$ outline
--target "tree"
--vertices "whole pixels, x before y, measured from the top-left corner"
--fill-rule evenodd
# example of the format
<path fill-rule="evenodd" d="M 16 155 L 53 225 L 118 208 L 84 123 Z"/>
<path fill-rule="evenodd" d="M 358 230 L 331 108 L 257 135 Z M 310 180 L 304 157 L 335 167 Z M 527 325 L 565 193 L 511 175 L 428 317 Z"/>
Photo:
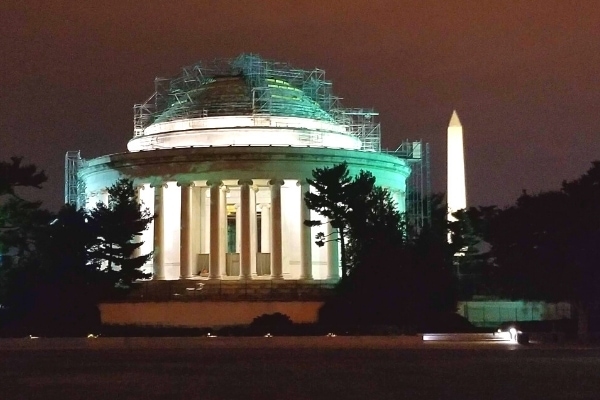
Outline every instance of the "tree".
<path fill-rule="evenodd" d="M 443 225 L 438 224 L 426 226 L 417 238 L 408 238 L 403 218 L 388 191 L 376 185 L 375 177 L 371 173 L 363 171 L 351 178 L 345 163 L 333 167 L 315 170 L 309 183 L 315 188 L 314 192 L 305 194 L 306 205 L 322 215 L 343 233 L 342 247 L 344 251 L 346 268 L 338 287 L 337 295 L 326 302 L 320 313 L 320 322 L 352 327 L 380 325 L 423 326 L 423 323 L 446 313 L 453 313 L 456 308 L 455 282 L 452 273 L 452 258 L 458 246 L 463 246 L 458 241 L 452 246 L 447 243 L 448 229 L 445 209 L 441 212 Z M 313 225 L 321 225 L 321 221 L 308 221 Z M 320 235 L 322 241 L 327 239 Z"/>
<path fill-rule="evenodd" d="M 69 281 L 76 281 L 87 286 L 95 284 L 99 279 L 99 262 L 91 256 L 90 250 L 98 239 L 93 225 L 89 223 L 89 213 L 84 209 L 78 209 L 70 204 L 65 204 L 56 215 L 54 220 L 44 229 L 45 236 L 37 241 L 36 249 L 43 256 L 41 260 L 41 268 L 46 280 Z"/>
<path fill-rule="evenodd" d="M 121 180 L 109 189 L 110 201 L 108 206 L 100 205 L 92 213 L 66 205 L 56 214 L 43 210 L 40 203 L 25 200 L 20 193 L 28 188 L 39 188 L 46 179 L 45 174 L 32 165 L 23 165 L 21 158 L 13 158 L 10 163 L 0 162 L 0 254 L 10 253 L 9 258 L 0 264 L 0 303 L 3 307 L 3 320 L 11 323 L 15 332 L 53 334 L 84 334 L 99 326 L 100 320 L 97 305 L 101 295 L 116 288 L 128 286 L 136 279 L 148 276 L 139 269 L 151 255 L 132 257 L 134 252 L 142 244 L 134 239 L 145 230 L 152 218 L 147 210 L 141 210 L 135 200 L 135 193 L 131 181 Z M 103 268 L 102 261 L 107 263 L 108 268 Z"/>
<path fill-rule="evenodd" d="M 25 258 L 33 256 L 34 241 L 40 227 L 48 223 L 52 214 L 40 208 L 41 203 L 24 200 L 20 191 L 30 189 L 40 189 L 47 178 L 44 171 L 38 171 L 36 166 L 32 164 L 22 165 L 22 157 L 13 157 L 10 162 L 0 162 L 0 255 L 10 253 L 24 261 Z"/>
<path fill-rule="evenodd" d="M 150 277 L 150 274 L 144 273 L 140 268 L 151 258 L 151 254 L 134 256 L 134 252 L 144 244 L 138 239 L 147 228 L 153 218 L 147 209 L 141 209 L 137 202 L 135 189 L 131 180 L 121 179 L 108 189 L 109 198 L 108 205 L 99 202 L 95 209 L 90 210 L 90 222 L 97 236 L 97 240 L 90 250 L 93 259 L 106 261 L 106 267 L 103 271 L 109 281 L 114 285 L 128 287 L 136 280 Z"/>
<path fill-rule="evenodd" d="M 45 229 L 53 217 L 52 213 L 42 209 L 40 202 L 26 200 L 24 196 L 33 189 L 40 189 L 47 178 L 43 171 L 39 171 L 35 165 L 31 164 L 23 165 L 21 157 L 14 157 L 8 162 L 0 162 L 0 303 L 3 307 L 2 322 L 22 316 L 26 310 L 31 309 L 32 300 L 30 295 L 39 281 L 40 262 L 43 258 L 37 250 L 37 244 L 39 240 L 45 237 Z"/>
<path fill-rule="evenodd" d="M 403 245 L 406 239 L 402 216 L 398 211 L 397 206 L 388 191 L 374 184 L 375 180 L 370 173 L 361 171 L 355 179 L 355 183 L 364 180 L 370 183 L 358 184 L 365 188 L 371 186 L 372 190 L 363 196 L 355 196 L 348 199 L 352 210 L 348 217 L 349 221 L 348 228 L 348 260 L 353 269 L 364 263 L 369 262 L 376 248 L 381 249 L 385 247 L 390 248 L 399 247 Z"/>
<path fill-rule="evenodd" d="M 10 195 L 15 197 L 19 197 L 17 189 L 23 187 L 40 189 L 42 184 L 46 182 L 47 178 L 44 171 L 38 171 L 37 167 L 34 164 L 22 165 L 22 157 L 12 157 L 10 163 L 6 162 L 0 162 L 0 195 Z"/>
<path fill-rule="evenodd" d="M 453 232 L 453 238 L 464 246 L 454 258 L 458 283 L 459 299 L 464 300 L 470 300 L 475 295 L 494 296 L 497 284 L 495 274 L 494 260 L 490 251 L 491 247 L 489 242 L 490 230 L 489 222 L 500 210 L 495 206 L 485 206 L 481 207 L 474 207 L 457 211 L 452 215 L 457 219 L 449 223 L 450 228 Z"/>
<path fill-rule="evenodd" d="M 464 253 L 467 245 L 461 234 L 461 224 L 457 222 L 449 222 L 447 216 L 448 209 L 443 194 L 433 194 L 430 200 L 431 207 L 430 217 L 416 236 L 408 239 L 405 244 L 405 252 L 407 256 L 403 263 L 403 267 L 406 272 L 407 290 L 410 295 L 410 301 L 415 305 L 409 314 L 416 324 L 426 328 L 430 322 L 438 319 L 442 316 L 455 313 L 458 293 L 458 285 L 456 273 L 457 254 Z M 451 241 L 447 240 L 450 235 Z"/>
<path fill-rule="evenodd" d="M 351 177 L 348 168 L 348 164 L 344 162 L 329 168 L 317 168 L 312 173 L 313 178 L 306 181 L 314 188 L 313 192 L 309 191 L 304 194 L 304 200 L 308 208 L 325 217 L 326 221 L 316 220 L 308 220 L 303 222 L 308 226 L 319 226 L 330 223 L 332 228 L 336 230 L 340 242 L 342 275 L 342 280 L 348 276 L 348 261 L 346 255 L 346 244 L 349 227 L 349 218 L 352 211 L 352 206 L 349 201 L 353 196 L 360 197 L 366 196 L 372 188 L 369 181 L 364 180 L 357 184 Z M 317 238 L 317 244 L 321 246 L 329 239 L 320 234 Z"/>
<path fill-rule="evenodd" d="M 564 182 L 559 190 L 543 192 L 532 195 L 525 192 L 518 198 L 515 205 L 501 210 L 495 210 L 483 218 L 487 223 L 486 239 L 492 246 L 490 254 L 494 262 L 494 273 L 498 291 L 501 295 L 517 299 L 552 301 L 569 301 L 578 310 L 579 333 L 584 339 L 588 330 L 589 308 L 600 302 L 600 271 L 597 266 L 600 261 L 598 246 L 600 242 L 600 162 L 594 162 L 591 168 L 578 179 Z"/>
<path fill-rule="evenodd" d="M 0 304 L 7 305 L 15 292 L 24 286 L 28 282 L 27 276 L 31 272 L 22 270 L 23 267 L 37 265 L 39 259 L 35 249 L 35 244 L 38 239 L 43 236 L 42 231 L 52 218 L 52 214 L 40 208 L 41 203 L 29 201 L 23 197 L 22 192 L 31 189 L 40 189 L 47 178 L 43 171 L 39 171 L 35 165 L 31 164 L 23 165 L 21 157 L 13 157 L 10 162 L 0 162 Z"/>

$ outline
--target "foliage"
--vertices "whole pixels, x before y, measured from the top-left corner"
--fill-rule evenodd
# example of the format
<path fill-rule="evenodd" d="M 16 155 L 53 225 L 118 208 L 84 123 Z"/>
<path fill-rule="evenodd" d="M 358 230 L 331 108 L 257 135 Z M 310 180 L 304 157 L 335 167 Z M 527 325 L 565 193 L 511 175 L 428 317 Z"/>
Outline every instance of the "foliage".
<path fill-rule="evenodd" d="M 306 181 L 313 187 L 314 191 L 309 191 L 304 194 L 305 202 L 308 208 L 315 211 L 322 216 L 326 218 L 325 222 L 318 220 L 310 220 L 303 222 L 308 226 L 319 226 L 328 223 L 337 231 L 338 237 L 341 244 L 341 257 L 342 279 L 348 276 L 348 267 L 346 253 L 346 243 L 349 227 L 349 216 L 352 210 L 349 200 L 352 196 L 364 196 L 365 192 L 371 188 L 359 187 L 350 176 L 346 162 L 329 168 L 317 168 L 312 173 L 313 178 Z M 317 236 L 316 243 L 321 246 L 330 239 L 321 234 Z"/>
<path fill-rule="evenodd" d="M 600 162 L 594 162 L 592 168 L 579 178 L 569 182 L 564 182 L 559 190 L 543 192 L 534 195 L 523 192 L 514 205 L 501 210 L 495 207 L 471 209 L 467 213 L 481 238 L 492 245 L 489 256 L 494 266 L 494 278 L 497 284 L 495 289 L 499 294 L 512 298 L 553 301 L 564 300 L 589 302 L 598 300 L 596 289 L 600 283 L 600 277 L 596 265 L 598 258 L 596 243 L 600 237 Z"/>
<path fill-rule="evenodd" d="M 22 165 L 22 157 L 12 157 L 10 163 L 6 162 L 0 162 L 0 195 L 9 195 L 18 197 L 17 188 L 26 187 L 40 189 L 47 180 L 47 178 L 44 171 L 38 171 L 36 166 L 32 164 Z"/>
<path fill-rule="evenodd" d="M 423 321 L 442 314 L 454 312 L 456 305 L 456 286 L 452 270 L 452 261 L 455 252 L 465 245 L 457 239 L 453 245 L 448 245 L 448 226 L 446 221 L 445 206 L 440 203 L 438 213 L 441 217 L 423 229 L 416 238 L 408 238 L 402 216 L 388 191 L 376 185 L 375 177 L 371 173 L 363 171 L 351 178 L 345 163 L 331 167 L 315 170 L 309 183 L 315 188 L 314 192 L 305 194 L 306 205 L 320 214 L 343 234 L 341 248 L 348 257 L 343 259 L 346 269 L 339 284 L 337 296 L 327 301 L 320 313 L 321 323 L 349 326 L 386 325 L 418 326 Z M 320 225 L 321 221 L 307 221 L 311 225 Z"/>
<path fill-rule="evenodd" d="M 136 280 L 150 277 L 150 275 L 143 272 L 140 268 L 150 259 L 151 254 L 134 256 L 134 252 L 141 247 L 143 243 L 137 239 L 148 227 L 153 218 L 147 209 L 141 209 L 137 202 L 135 190 L 131 181 L 127 179 L 121 179 L 108 189 L 109 197 L 108 205 L 99 202 L 96 207 L 90 211 L 90 223 L 98 239 L 90 249 L 91 254 L 94 259 L 106 261 L 106 267 L 103 271 L 110 282 L 114 285 L 128 287 Z"/>
<path fill-rule="evenodd" d="M 40 208 L 41 203 L 24 200 L 22 192 L 28 189 L 40 189 L 47 178 L 43 171 L 39 171 L 33 164 L 23 165 L 21 157 L 13 157 L 10 162 L 0 162 L 0 255 L 2 259 L 0 265 L 0 304 L 9 305 L 11 299 L 24 299 L 21 294 L 38 271 L 40 258 L 35 247 L 36 242 L 45 236 L 44 229 L 52 218 L 52 214 Z"/>
<path fill-rule="evenodd" d="M 117 286 L 127 286 L 135 279 L 146 277 L 139 269 L 151 255 L 132 257 L 133 252 L 142 244 L 135 242 L 135 237 L 145 230 L 152 219 L 147 210 L 141 211 L 135 200 L 135 193 L 131 182 L 123 179 L 109 189 L 110 202 L 108 207 L 103 206 L 91 213 L 83 209 L 78 210 L 70 205 L 63 206 L 56 215 L 40 208 L 40 203 L 27 201 L 18 193 L 17 188 L 39 188 L 46 178 L 43 172 L 38 172 L 35 166 L 21 164 L 21 159 L 13 158 L 11 163 L 0 163 L 0 242 L 3 252 L 11 254 L 0 263 L 0 303 L 4 308 L 3 316 L 12 322 L 13 331 L 42 332 L 46 334 L 70 334 L 99 326 L 99 316 L 96 304 L 102 294 L 112 290 Z M 110 268 L 104 268 L 104 263 L 108 264 Z"/>
<path fill-rule="evenodd" d="M 19 190 L 40 189 L 47 178 L 43 171 L 38 171 L 36 166 L 31 164 L 23 165 L 21 157 L 13 157 L 10 162 L 0 162 L 0 254 L 10 254 L 23 260 L 28 257 L 33 257 L 34 243 L 39 234 L 39 229 L 51 220 L 52 214 L 41 209 L 41 203 L 25 200 Z"/>
<path fill-rule="evenodd" d="M 467 216 L 477 235 L 491 246 L 488 256 L 489 280 L 495 293 L 505 297 L 518 299 L 552 301 L 570 301 L 580 313 L 580 334 L 587 330 L 587 309 L 600 301 L 600 271 L 598 265 L 600 255 L 600 162 L 596 161 L 587 172 L 575 180 L 563 182 L 560 189 L 533 194 L 523 193 L 512 206 L 502 209 L 495 207 L 482 207 L 468 210 Z"/>
<path fill-rule="evenodd" d="M 250 332 L 257 334 L 265 334 L 269 333 L 274 334 L 283 334 L 290 333 L 294 326 L 293 322 L 288 315 L 277 312 L 272 314 L 264 314 L 253 319 L 253 320 L 249 327 Z"/>

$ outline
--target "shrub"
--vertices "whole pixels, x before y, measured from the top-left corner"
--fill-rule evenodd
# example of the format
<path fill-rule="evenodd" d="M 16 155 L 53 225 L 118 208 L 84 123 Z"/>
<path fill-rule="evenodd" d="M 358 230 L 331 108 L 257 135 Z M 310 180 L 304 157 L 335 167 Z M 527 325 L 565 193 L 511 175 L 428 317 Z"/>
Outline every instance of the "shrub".
<path fill-rule="evenodd" d="M 253 334 L 258 334 L 260 335 L 268 333 L 277 334 L 289 334 L 293 330 L 294 324 L 290 317 L 284 314 L 278 312 L 271 314 L 264 314 L 255 318 L 250 325 L 250 332 Z"/>

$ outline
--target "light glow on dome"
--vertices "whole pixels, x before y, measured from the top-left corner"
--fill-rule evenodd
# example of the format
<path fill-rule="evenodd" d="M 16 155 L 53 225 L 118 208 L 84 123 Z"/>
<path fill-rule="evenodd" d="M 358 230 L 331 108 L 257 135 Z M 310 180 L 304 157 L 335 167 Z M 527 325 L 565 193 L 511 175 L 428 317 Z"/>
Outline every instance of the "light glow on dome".
<path fill-rule="evenodd" d="M 130 140 L 128 144 L 128 150 L 132 152 L 162 149 L 188 147 L 195 147 L 258 146 L 272 146 L 317 147 L 338 148 L 356 150 L 361 149 L 362 143 L 359 138 L 348 134 L 345 126 L 329 122 L 304 118 L 284 117 L 227 116 L 180 120 L 155 124 L 148 127 L 139 135 Z"/>
<path fill-rule="evenodd" d="M 339 97 L 332 94 L 332 82 L 325 78 L 325 71 L 321 69 L 305 70 L 293 68 L 287 64 L 265 60 L 254 54 L 241 54 L 238 58 L 205 63 L 200 62 L 184 68 L 182 74 L 171 79 L 156 78 L 155 91 L 144 103 L 134 105 L 134 136 L 128 144 L 129 151 L 156 150 L 183 147 L 233 146 L 267 146 L 324 147 L 354 150 L 381 151 L 381 137 L 380 126 L 375 117 L 379 114 L 371 109 L 342 107 Z"/>

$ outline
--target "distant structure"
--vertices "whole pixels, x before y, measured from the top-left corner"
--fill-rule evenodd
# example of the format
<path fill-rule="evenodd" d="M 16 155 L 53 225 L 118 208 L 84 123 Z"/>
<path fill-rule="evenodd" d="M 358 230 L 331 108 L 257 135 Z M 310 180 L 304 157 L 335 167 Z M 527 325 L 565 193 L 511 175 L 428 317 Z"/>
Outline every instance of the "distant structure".
<path fill-rule="evenodd" d="M 317 247 L 313 240 L 320 229 L 335 238 L 334 228 L 305 227 L 303 220 L 319 218 L 304 206 L 303 195 L 310 188 L 306 181 L 314 169 L 347 162 L 352 175 L 364 169 L 372 172 L 379 184 L 391 192 L 401 212 L 409 211 L 408 216 L 417 224 L 423 224 L 427 210 L 422 203 L 428 189 L 428 146 L 418 141 L 405 141 L 394 151 L 382 151 L 378 113 L 371 109 L 345 108 L 331 91 L 331 85 L 322 69 L 301 70 L 279 62 L 267 61 L 254 54 L 243 54 L 236 58 L 196 64 L 184 68 L 179 76 L 171 79 L 155 78 L 154 92 L 146 102 L 135 105 L 133 137 L 127 142 L 129 152 L 82 160 L 77 152 L 68 152 L 66 159 L 66 199 L 89 208 L 108 200 L 107 188 L 121 177 L 131 178 L 139 189 L 139 199 L 156 216 L 153 224 L 143 237 L 142 253 L 154 252 L 153 260 L 145 267 L 155 280 L 203 280 L 225 282 L 261 280 L 322 281 L 335 282 L 339 277 L 339 242 L 330 240 L 325 247 Z M 407 182 L 416 182 L 422 187 L 407 187 Z"/>
<path fill-rule="evenodd" d="M 78 178 L 78 172 L 81 166 L 82 162 L 80 151 L 67 151 L 65 157 L 65 204 L 71 204 L 76 206 L 82 202 L 82 195 L 84 194 L 80 187 L 80 182 Z"/>
<path fill-rule="evenodd" d="M 466 208 L 466 194 L 465 169 L 463 139 L 463 129 L 456 110 L 454 110 L 447 130 L 447 194 L 448 220 L 454 220 L 451 214 L 461 209 Z"/>

